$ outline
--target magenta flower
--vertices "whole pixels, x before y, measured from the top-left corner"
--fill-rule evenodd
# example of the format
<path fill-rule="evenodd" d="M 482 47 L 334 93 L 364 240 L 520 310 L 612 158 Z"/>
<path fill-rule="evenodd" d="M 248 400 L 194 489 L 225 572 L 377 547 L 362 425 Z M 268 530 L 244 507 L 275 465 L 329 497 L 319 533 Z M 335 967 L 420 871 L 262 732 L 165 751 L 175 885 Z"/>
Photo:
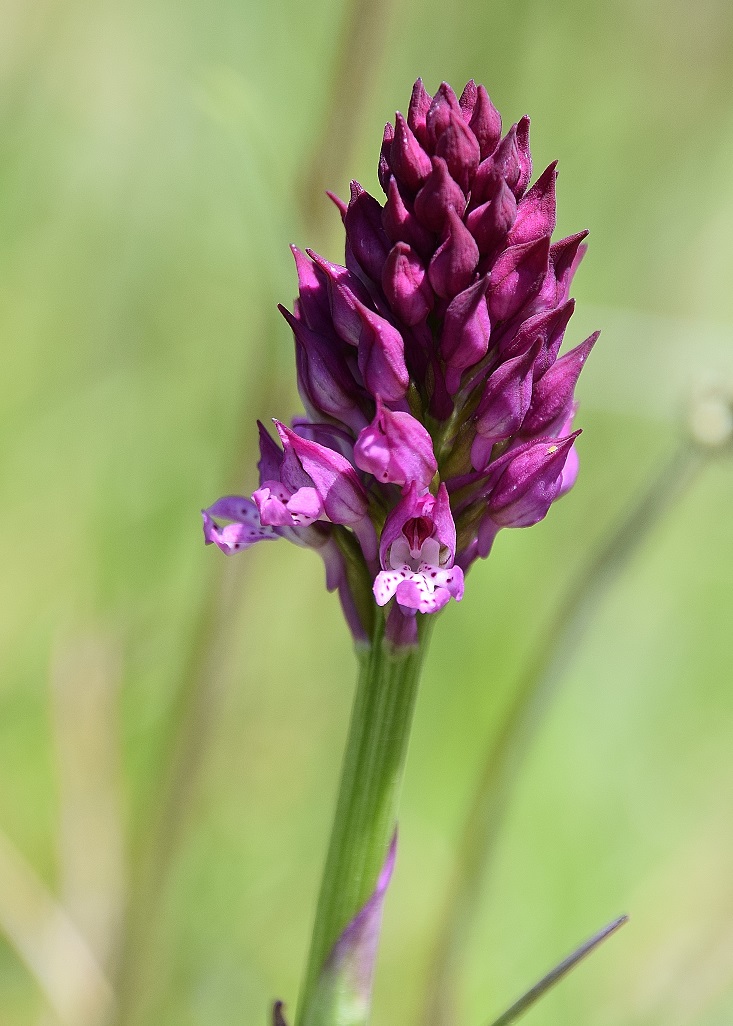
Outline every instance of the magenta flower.
<path fill-rule="evenodd" d="M 417 614 L 432 614 L 463 593 L 463 576 L 475 559 L 488 555 L 499 529 L 536 524 L 573 484 L 579 467 L 572 424 L 577 379 L 598 335 L 559 356 L 574 304 L 569 295 L 573 276 L 585 251 L 585 231 L 552 243 L 556 219 L 556 163 L 552 163 L 533 183 L 528 117 L 506 130 L 484 87 L 469 82 L 459 99 L 445 82 L 432 98 L 418 79 L 406 113 L 385 128 L 378 168 L 384 203 L 353 182 L 348 204 L 335 199 L 347 234 L 344 267 L 294 247 L 299 293 L 292 313 L 282 310 L 294 334 L 298 388 L 306 413 L 289 427 L 276 422 L 282 448 L 265 432 L 261 437 L 260 485 L 251 498 L 224 498 L 204 512 L 205 538 L 229 554 L 266 539 L 284 537 L 322 552 L 356 637 L 368 637 L 378 606 L 390 605 L 386 630 L 396 644 L 412 643 Z"/>
<path fill-rule="evenodd" d="M 407 493 L 390 514 L 384 526 L 380 543 L 380 561 L 383 569 L 376 577 L 373 589 L 378 606 L 383 606 L 394 596 L 403 616 L 413 616 L 417 613 L 433 613 L 440 609 L 453 597 L 459 601 L 463 597 L 464 575 L 460 567 L 454 565 L 456 536 L 447 490 L 442 484 L 436 497 L 427 491 L 418 496 L 417 485 L 412 482 Z"/>
<path fill-rule="evenodd" d="M 259 541 L 276 539 L 278 536 L 271 526 L 262 523 L 256 506 L 251 500 L 236 496 L 227 496 L 220 499 L 207 510 L 202 511 L 205 544 L 214 544 L 223 552 L 228 555 L 247 548 Z M 233 521 L 221 529 L 215 522 L 214 517 Z"/>
<path fill-rule="evenodd" d="M 422 492 L 427 490 L 438 469 L 431 437 L 426 428 L 409 413 L 388 410 L 378 395 L 376 399 L 377 412 L 371 424 L 360 432 L 354 447 L 354 460 L 360 469 L 371 474 L 379 481 L 404 486 L 414 482 Z"/>

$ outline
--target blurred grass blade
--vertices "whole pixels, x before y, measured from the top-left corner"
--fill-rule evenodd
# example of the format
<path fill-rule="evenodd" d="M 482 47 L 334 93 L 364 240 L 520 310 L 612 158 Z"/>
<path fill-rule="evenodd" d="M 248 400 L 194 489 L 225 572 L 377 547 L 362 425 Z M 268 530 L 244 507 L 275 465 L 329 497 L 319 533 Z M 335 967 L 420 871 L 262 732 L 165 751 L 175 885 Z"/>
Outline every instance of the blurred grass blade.
<path fill-rule="evenodd" d="M 121 736 L 118 706 L 122 664 L 117 646 L 108 639 L 87 634 L 59 645 L 54 655 L 51 676 L 51 709 L 56 755 L 60 821 L 60 901 L 83 932 L 101 965 L 107 966 L 112 955 L 122 915 L 124 895 L 124 848 L 121 794 Z"/>
<path fill-rule="evenodd" d="M 614 933 L 628 921 L 628 916 L 623 915 L 606 926 L 582 945 L 547 974 L 501 1016 L 490 1025 L 493 1026 L 509 1026 L 516 1021 L 552 987 L 557 983 L 581 961 L 606 939 Z"/>
<path fill-rule="evenodd" d="M 452 1026 L 456 1022 L 458 978 L 469 940 L 486 868 L 493 853 L 511 792 L 523 761 L 559 685 L 605 595 L 631 559 L 683 493 L 690 486 L 709 457 L 702 448 L 684 440 L 642 496 L 622 515 L 616 530 L 609 530 L 608 539 L 581 569 L 558 608 L 555 620 L 545 631 L 540 646 L 518 686 L 502 727 L 489 747 L 456 850 L 458 854 L 433 956 L 426 1005 L 421 1021 L 426 1026 Z"/>
<path fill-rule="evenodd" d="M 394 0 L 351 0 L 346 9 L 339 42 L 333 51 L 337 56 L 332 76 L 328 109 L 320 137 L 313 151 L 308 169 L 303 178 L 301 204 L 308 228 L 312 231 L 321 229 L 326 188 L 340 192 L 343 185 L 341 179 L 350 162 L 380 69 L 381 58 L 389 32 L 391 7 L 395 6 Z"/>
<path fill-rule="evenodd" d="M 0 929 L 34 977 L 60 1021 L 66 1026 L 95 1026 L 106 1019 L 113 1007 L 112 991 L 98 963 L 78 929 L 31 867 L 4 834 L 0 833 Z"/>
<path fill-rule="evenodd" d="M 152 995 L 159 971 L 154 954 L 158 945 L 161 920 L 159 906 L 169 879 L 169 874 L 193 805 L 192 798 L 220 709 L 221 696 L 230 676 L 230 631 L 233 614 L 244 591 L 240 582 L 247 567 L 242 563 L 223 573 L 213 565 L 201 590 L 202 597 L 197 619 L 188 639 L 189 647 L 175 700 L 175 707 L 164 737 L 157 779 L 151 786 L 152 796 L 131 863 L 128 904 L 122 931 L 116 986 L 118 1005 L 114 1026 L 137 1022 Z"/>

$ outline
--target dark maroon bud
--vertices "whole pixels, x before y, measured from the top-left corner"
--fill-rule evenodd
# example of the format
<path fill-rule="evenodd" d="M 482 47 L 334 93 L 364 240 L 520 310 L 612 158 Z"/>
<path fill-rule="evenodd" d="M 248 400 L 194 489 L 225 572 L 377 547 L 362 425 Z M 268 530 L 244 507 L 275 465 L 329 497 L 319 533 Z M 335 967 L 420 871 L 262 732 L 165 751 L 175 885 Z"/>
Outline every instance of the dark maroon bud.
<path fill-rule="evenodd" d="M 534 241 L 545 235 L 549 237 L 554 229 L 556 220 L 555 186 L 557 175 L 555 160 L 543 173 L 537 181 L 521 200 L 517 208 L 516 219 L 508 240 L 509 246 Z"/>
<path fill-rule="evenodd" d="M 518 158 L 520 167 L 520 174 L 515 187 L 515 193 L 519 199 L 523 194 L 531 179 L 532 171 L 532 162 L 529 143 L 530 118 L 526 115 L 518 122 L 516 137 Z"/>
<path fill-rule="evenodd" d="M 500 114 L 493 105 L 484 86 L 480 84 L 477 88 L 476 97 L 469 124 L 479 144 L 481 160 L 491 155 L 497 146 L 501 137 L 502 120 Z"/>
<path fill-rule="evenodd" d="M 408 124 L 422 146 L 426 147 L 427 141 L 426 116 L 432 102 L 432 98 L 425 89 L 422 79 L 418 78 L 413 87 L 407 117 Z"/>
<path fill-rule="evenodd" d="M 496 149 L 492 156 L 487 158 L 480 164 L 472 183 L 472 191 L 471 202 L 472 206 L 476 206 L 494 197 L 502 180 L 516 194 L 516 186 L 521 174 L 516 134 L 518 126 L 514 125 L 509 130 Z"/>
<path fill-rule="evenodd" d="M 564 439 L 540 441 L 519 453 L 510 460 L 497 482 L 489 498 L 487 510 L 489 516 L 499 527 L 519 527 L 530 526 L 544 519 L 552 503 L 558 495 L 562 482 L 562 472 L 572 446 L 580 432 L 576 432 Z"/>
<path fill-rule="evenodd" d="M 451 111 L 460 117 L 461 113 L 458 101 L 452 89 L 447 83 L 443 82 L 435 96 L 426 115 L 426 124 L 429 147 L 435 148 L 440 137 L 447 127 L 450 121 Z"/>
<path fill-rule="evenodd" d="M 517 331 L 503 338 L 499 344 L 499 352 L 502 359 L 506 359 L 524 352 L 539 338 L 543 344 L 535 363 L 534 373 L 535 381 L 539 379 L 555 361 L 563 339 L 565 330 L 574 310 L 574 301 L 570 300 L 561 307 L 532 316 L 522 322 Z"/>
<path fill-rule="evenodd" d="M 574 275 L 587 249 L 583 243 L 588 234 L 586 230 L 552 244 L 550 248 L 550 259 L 557 285 L 557 302 L 561 303 L 567 299 Z"/>
<path fill-rule="evenodd" d="M 328 285 L 330 315 L 333 327 L 342 340 L 353 346 L 357 346 L 361 332 L 361 319 L 355 309 L 357 301 L 363 303 L 370 303 L 369 294 L 360 280 L 348 269 L 328 261 L 309 249 L 308 254 L 326 278 Z"/>
<path fill-rule="evenodd" d="M 298 310 L 301 317 L 309 327 L 315 331 L 326 333 L 332 331 L 331 315 L 328 291 L 328 280 L 321 270 L 302 252 L 296 246 L 290 245 L 295 261 L 299 287 Z"/>
<path fill-rule="evenodd" d="M 553 427 L 560 427 L 568 418 L 573 408 L 573 394 L 578 378 L 587 358 L 599 336 L 598 331 L 578 346 L 559 359 L 535 385 L 530 406 L 522 428 L 522 435 L 527 436 L 537 436 L 551 433 Z"/>
<path fill-rule="evenodd" d="M 365 305 L 357 302 L 356 309 L 363 323 L 358 346 L 358 364 L 365 386 L 375 398 L 379 394 L 387 403 L 395 403 L 405 397 L 409 383 L 409 377 L 404 358 L 404 341 L 401 334 L 392 324 Z"/>
<path fill-rule="evenodd" d="M 390 165 L 394 174 L 411 192 L 416 193 L 431 171 L 431 161 L 404 119 L 401 114 L 397 113 L 393 140 L 390 149 Z"/>
<path fill-rule="evenodd" d="M 475 82 L 472 78 L 466 85 L 459 99 L 459 104 L 462 116 L 466 123 L 470 123 L 471 117 L 473 113 L 477 97 L 477 87 Z"/>
<path fill-rule="evenodd" d="M 494 162 L 494 157 L 489 157 L 481 162 L 471 184 L 471 190 L 469 208 L 474 209 L 493 199 L 498 189 L 500 183 L 504 180 Z"/>
<path fill-rule="evenodd" d="M 394 178 L 389 184 L 388 197 L 382 213 L 382 223 L 388 237 L 392 243 L 405 242 L 423 258 L 428 260 L 434 249 L 435 243 L 433 234 L 419 222 L 415 215 L 407 207 Z"/>
<path fill-rule="evenodd" d="M 473 133 L 460 114 L 451 111 L 448 122 L 437 143 L 435 153 L 446 161 L 449 172 L 465 193 L 469 190 L 471 181 L 478 167 L 480 159 L 479 145 Z"/>
<path fill-rule="evenodd" d="M 446 364 L 446 387 L 452 395 L 458 390 L 463 371 L 479 362 L 488 352 L 491 327 L 486 297 L 489 281 L 488 276 L 472 285 L 453 299 L 446 310 L 443 329 L 440 339 L 440 354 Z"/>
<path fill-rule="evenodd" d="M 539 380 L 551 367 L 554 363 L 561 347 L 566 329 L 575 307 L 575 300 L 568 300 L 567 302 L 546 314 L 539 316 L 543 323 L 543 345 L 535 364 L 535 381 Z"/>
<path fill-rule="evenodd" d="M 391 123 L 386 123 L 384 131 L 383 138 L 378 167 L 378 176 L 380 184 L 385 194 L 388 192 L 388 187 L 391 174 L 390 161 L 390 153 L 392 142 L 394 138 L 394 129 Z"/>
<path fill-rule="evenodd" d="M 502 179 L 494 199 L 471 211 L 466 220 L 466 224 L 476 240 L 482 255 L 489 254 L 505 240 L 514 223 L 517 210 L 517 204 L 513 193 Z"/>
<path fill-rule="evenodd" d="M 443 298 L 450 299 L 469 285 L 473 279 L 478 264 L 479 254 L 477 245 L 470 233 L 454 210 L 450 208 L 444 232 L 444 239 L 429 264 L 429 278 L 435 292 Z"/>
<path fill-rule="evenodd" d="M 346 364 L 343 356 L 333 341 L 343 344 L 333 336 L 333 340 L 313 331 L 283 307 L 278 307 L 290 326 L 296 341 L 296 360 L 298 391 L 309 414 L 315 419 L 324 414 L 341 421 L 356 431 L 360 431 L 366 421 L 358 406 L 358 387 Z"/>
<path fill-rule="evenodd" d="M 481 469 L 488 449 L 485 442 L 493 443 L 510 437 L 519 430 L 530 407 L 533 393 L 533 365 L 541 344 L 539 340 L 526 353 L 505 362 L 493 371 L 488 380 L 476 411 L 477 444 L 472 452 L 472 461 L 476 469 Z"/>
<path fill-rule="evenodd" d="M 395 315 L 406 324 L 413 326 L 424 320 L 433 307 L 434 297 L 425 268 L 414 251 L 403 242 L 399 242 L 391 250 L 386 262 L 382 276 L 382 289 Z"/>
<path fill-rule="evenodd" d="M 536 242 L 508 248 L 500 255 L 492 268 L 489 292 L 489 306 L 492 322 L 509 319 L 537 294 L 547 271 L 549 255 L 549 240 L 544 238 Z"/>
<path fill-rule="evenodd" d="M 363 189 L 358 182 L 352 181 L 351 186 L 351 198 L 344 220 L 348 240 L 354 257 L 372 281 L 380 282 L 382 269 L 391 246 L 382 226 L 382 208 L 378 201 Z"/>
<path fill-rule="evenodd" d="M 465 207 L 465 194 L 449 173 L 445 160 L 440 157 L 432 157 L 432 170 L 425 183 L 415 199 L 415 213 L 420 222 L 427 228 L 436 233 L 442 232 L 449 211 L 453 211 L 461 217 Z"/>

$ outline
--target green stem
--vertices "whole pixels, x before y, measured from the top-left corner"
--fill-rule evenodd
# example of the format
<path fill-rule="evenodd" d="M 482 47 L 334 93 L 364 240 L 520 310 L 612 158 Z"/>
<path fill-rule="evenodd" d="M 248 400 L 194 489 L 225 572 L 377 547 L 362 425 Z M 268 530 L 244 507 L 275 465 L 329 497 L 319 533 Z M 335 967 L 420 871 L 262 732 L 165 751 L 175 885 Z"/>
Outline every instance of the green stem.
<path fill-rule="evenodd" d="M 383 639 L 384 621 L 380 616 L 372 645 L 360 658 L 360 668 L 330 843 L 320 891 L 310 952 L 296 1026 L 332 1026 L 314 1019 L 314 993 L 319 977 L 334 944 L 345 927 L 362 908 L 373 892 L 395 829 L 398 803 L 421 667 L 428 643 L 433 616 L 421 617 L 419 642 L 416 648 L 395 650 Z"/>

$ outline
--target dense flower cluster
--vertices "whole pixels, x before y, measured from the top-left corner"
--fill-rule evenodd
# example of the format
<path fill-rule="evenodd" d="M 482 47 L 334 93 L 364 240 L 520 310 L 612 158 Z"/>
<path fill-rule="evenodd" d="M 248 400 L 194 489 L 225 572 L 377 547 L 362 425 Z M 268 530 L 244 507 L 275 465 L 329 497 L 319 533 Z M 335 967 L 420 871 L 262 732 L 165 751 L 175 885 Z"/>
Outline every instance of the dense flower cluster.
<path fill-rule="evenodd" d="M 370 589 L 379 607 L 391 602 L 387 631 L 397 643 L 415 640 L 416 613 L 430 614 L 463 594 L 464 573 L 477 557 L 486 557 L 500 528 L 529 526 L 543 519 L 554 501 L 573 485 L 577 472 L 574 387 L 597 334 L 562 356 L 558 355 L 574 305 L 568 290 L 583 252 L 585 231 L 553 243 L 556 168 L 553 162 L 530 187 L 529 119 L 525 117 L 502 136 L 501 119 L 484 88 L 470 81 L 459 99 L 445 82 L 432 98 L 418 79 L 406 114 L 385 127 L 378 176 L 387 200 L 383 204 L 353 181 L 348 205 L 336 199 L 346 232 L 345 267 L 293 247 L 300 290 L 293 313 L 281 310 L 294 334 L 298 387 L 307 416 L 288 427 L 275 421 L 279 445 L 260 424 L 260 486 L 250 498 L 226 497 L 204 512 L 205 539 L 229 554 L 261 540 L 283 537 L 318 550 L 326 563 L 328 588 L 338 588 L 349 625 L 357 639 L 367 639 L 374 612 Z"/>

